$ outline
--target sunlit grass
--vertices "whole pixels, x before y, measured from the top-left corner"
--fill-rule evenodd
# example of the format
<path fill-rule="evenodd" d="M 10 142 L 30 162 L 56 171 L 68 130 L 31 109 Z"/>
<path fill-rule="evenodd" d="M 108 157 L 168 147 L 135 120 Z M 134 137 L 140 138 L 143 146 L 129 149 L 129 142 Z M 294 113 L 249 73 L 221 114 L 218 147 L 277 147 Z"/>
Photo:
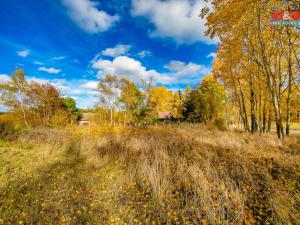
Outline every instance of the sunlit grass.
<path fill-rule="evenodd" d="M 300 130 L 300 123 L 298 122 L 291 122 L 290 125 L 290 130 Z M 276 124 L 272 124 L 272 127 L 275 131 L 276 127 Z M 283 124 L 284 130 L 286 128 L 286 124 L 284 121 Z"/>
<path fill-rule="evenodd" d="M 295 122 L 290 124 L 290 129 L 295 130 L 300 130 L 300 123 L 297 123 Z"/>
<path fill-rule="evenodd" d="M 256 136 L 234 132 L 225 132 L 210 130 L 203 126 L 166 126 L 142 128 L 104 127 L 95 126 L 52 130 L 35 130 L 23 135 L 15 143 L 0 141 L 0 224 L 208 224 L 253 224 L 257 223 L 270 224 L 297 224 L 300 220 L 299 207 L 300 199 L 298 190 L 300 177 L 299 152 L 300 141 L 298 135 L 287 138 L 283 143 L 271 135 Z"/>

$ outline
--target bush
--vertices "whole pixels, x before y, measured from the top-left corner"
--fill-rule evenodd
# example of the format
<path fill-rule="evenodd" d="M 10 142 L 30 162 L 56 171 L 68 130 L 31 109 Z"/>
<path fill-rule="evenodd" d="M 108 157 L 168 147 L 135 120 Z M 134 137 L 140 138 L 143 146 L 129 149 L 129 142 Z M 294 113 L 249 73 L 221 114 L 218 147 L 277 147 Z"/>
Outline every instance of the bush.
<path fill-rule="evenodd" d="M 220 130 L 226 130 L 226 122 L 224 118 L 217 118 L 219 119 L 215 119 L 213 123 L 213 126 Z"/>
<path fill-rule="evenodd" d="M 11 141 L 17 139 L 19 131 L 18 133 L 18 131 L 11 122 L 7 121 L 0 121 L 0 139 L 7 140 L 7 141 Z"/>

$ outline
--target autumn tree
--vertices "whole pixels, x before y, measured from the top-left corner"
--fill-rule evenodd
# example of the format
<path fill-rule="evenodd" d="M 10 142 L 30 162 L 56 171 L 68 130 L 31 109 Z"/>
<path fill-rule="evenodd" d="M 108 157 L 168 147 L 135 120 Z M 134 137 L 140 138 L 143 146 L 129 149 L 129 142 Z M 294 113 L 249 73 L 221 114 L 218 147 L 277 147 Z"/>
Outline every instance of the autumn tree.
<path fill-rule="evenodd" d="M 145 104 L 144 100 L 145 96 L 142 92 L 135 84 L 135 83 L 125 78 L 121 78 L 120 81 L 119 87 L 121 92 L 119 100 L 123 105 L 125 110 L 124 115 L 125 119 L 124 120 L 124 124 L 126 124 L 127 116 L 132 117 L 135 119 L 139 118 L 143 112 L 143 108 Z M 129 121 L 132 118 L 128 118 Z"/>
<path fill-rule="evenodd" d="M 194 91 L 191 90 L 190 86 L 187 86 L 183 94 L 182 95 L 181 99 L 182 103 L 182 115 L 185 120 L 194 121 L 194 115 L 192 114 L 195 110 L 195 106 L 193 101 L 191 100 L 194 99 L 193 95 L 195 95 Z"/>
<path fill-rule="evenodd" d="M 173 96 L 172 111 L 173 115 L 177 118 L 181 118 L 182 114 L 181 109 L 182 106 L 181 101 L 181 93 L 179 90 L 178 92 L 174 92 Z"/>
<path fill-rule="evenodd" d="M 141 80 L 142 87 L 142 91 L 143 91 L 145 98 L 145 102 L 147 106 L 149 104 L 150 94 L 153 89 L 155 86 L 154 82 L 152 78 L 151 77 L 149 81 Z"/>
<path fill-rule="evenodd" d="M 178 96 L 174 96 L 174 98 L 179 98 L 179 103 L 177 108 L 176 109 L 176 118 L 181 119 L 183 119 L 184 102 L 183 94 L 181 90 L 178 90 L 177 93 L 173 94 Z"/>
<path fill-rule="evenodd" d="M 223 117 L 224 113 L 224 100 L 225 98 L 223 85 L 215 78 L 211 75 L 209 75 L 203 79 L 197 91 L 198 91 L 199 99 L 199 103 L 197 107 L 202 111 L 202 115 L 201 116 L 204 121 L 209 121 L 216 120 L 219 118 Z"/>
<path fill-rule="evenodd" d="M 22 117 L 24 124 L 26 128 L 29 128 L 29 125 L 27 115 L 27 108 L 26 104 L 27 98 L 27 94 L 29 87 L 29 85 L 25 78 L 25 74 L 24 71 L 17 69 L 13 74 L 11 78 L 8 82 L 2 83 L 0 85 L 1 96 L 0 99 L 0 103 L 7 107 L 15 112 L 21 112 Z"/>
<path fill-rule="evenodd" d="M 36 118 L 32 120 L 36 123 L 38 118 L 42 121 L 36 125 L 50 125 L 51 121 L 56 114 L 59 110 L 64 108 L 63 99 L 60 94 L 57 88 L 56 88 L 52 85 L 48 83 L 44 84 L 40 84 L 35 82 L 32 82 L 29 87 L 26 96 L 27 94 L 27 100 L 28 110 L 32 118 Z"/>
<path fill-rule="evenodd" d="M 21 115 L 23 123 L 26 128 L 37 126 L 63 126 L 75 118 L 68 112 L 68 106 L 66 103 L 70 100 L 62 97 L 59 90 L 50 83 L 45 83 L 41 84 L 33 81 L 28 82 L 25 77 L 23 70 L 16 70 L 9 81 L 0 84 L 1 92 L 1 103 L 5 105 L 14 115 L 15 120 L 18 120 L 19 116 L 17 115 Z"/>
<path fill-rule="evenodd" d="M 167 90 L 166 87 L 162 86 L 158 87 L 154 87 L 151 91 L 149 96 L 149 100 L 148 107 L 151 113 L 152 117 L 157 117 L 158 113 L 161 112 L 167 112 L 165 111 L 171 112 L 173 108 L 173 101 L 174 103 L 173 95 L 172 91 Z"/>
<path fill-rule="evenodd" d="M 64 98 L 64 105 L 69 116 L 68 116 L 70 120 L 70 122 L 74 122 L 77 121 L 81 113 L 79 109 L 78 109 L 76 105 L 76 101 L 73 98 L 69 97 L 65 97 L 67 98 Z"/>
<path fill-rule="evenodd" d="M 223 85 L 215 78 L 211 75 L 204 78 L 196 89 L 192 90 L 188 99 L 185 104 L 184 116 L 187 120 L 195 122 L 204 122 L 206 123 L 210 121 L 215 121 L 224 117 L 224 108 L 225 98 Z"/>
<path fill-rule="evenodd" d="M 107 107 L 110 111 L 110 123 L 112 126 L 113 122 L 113 113 L 116 105 L 118 101 L 119 89 L 119 82 L 118 78 L 114 75 L 106 75 L 105 77 L 101 79 L 98 85 L 98 88 L 100 92 L 100 104 L 102 104 Z"/>
<path fill-rule="evenodd" d="M 208 6 L 202 10 L 202 16 L 206 16 L 208 29 L 206 33 L 212 37 L 217 36 L 220 41 L 217 54 L 221 65 L 218 67 L 226 81 L 234 91 L 236 96 L 240 111 L 240 115 L 244 123 L 245 128 L 254 132 L 258 130 L 263 131 L 265 114 L 270 101 L 273 110 L 278 138 L 284 138 L 282 119 L 286 113 L 286 133 L 289 134 L 290 97 L 293 91 L 292 84 L 296 82 L 298 58 L 299 46 L 297 43 L 298 38 L 297 28 L 292 26 L 273 26 L 270 22 L 270 16 L 274 7 L 282 7 L 281 1 L 258 1 L 210 0 Z M 283 105 L 287 104 L 286 112 L 283 112 Z M 288 3 L 292 8 L 293 1 Z M 248 128 L 249 120 L 250 116 L 250 129 Z"/>
<path fill-rule="evenodd" d="M 194 122 L 192 123 L 199 122 L 200 122 L 199 117 L 199 113 L 197 112 L 196 105 L 196 101 L 198 101 L 197 91 L 196 90 L 192 90 L 188 89 L 185 92 L 185 100 L 183 106 L 182 114 L 185 121 Z"/>

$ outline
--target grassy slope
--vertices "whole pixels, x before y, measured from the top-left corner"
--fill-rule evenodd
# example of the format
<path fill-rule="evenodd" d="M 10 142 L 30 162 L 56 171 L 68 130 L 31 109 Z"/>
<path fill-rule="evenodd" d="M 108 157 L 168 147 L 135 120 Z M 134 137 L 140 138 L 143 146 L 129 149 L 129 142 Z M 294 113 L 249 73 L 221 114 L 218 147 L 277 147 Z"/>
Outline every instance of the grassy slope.
<path fill-rule="evenodd" d="M 165 127 L 135 128 L 124 130 L 115 130 L 95 128 L 80 128 L 75 131 L 63 130 L 47 130 L 33 131 L 15 143 L 0 143 L 0 224 L 60 224 L 157 224 L 161 223 L 180 224 L 274 224 L 300 224 L 300 137 L 294 136 L 282 143 L 272 136 L 253 136 L 246 134 L 208 130 L 204 127 Z"/>

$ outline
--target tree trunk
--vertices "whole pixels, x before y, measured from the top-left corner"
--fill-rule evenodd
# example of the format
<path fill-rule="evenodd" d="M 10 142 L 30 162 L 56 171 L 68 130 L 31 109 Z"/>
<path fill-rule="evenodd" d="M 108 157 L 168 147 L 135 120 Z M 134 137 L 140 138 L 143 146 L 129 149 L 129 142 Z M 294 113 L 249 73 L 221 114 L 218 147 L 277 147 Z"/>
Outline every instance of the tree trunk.
<path fill-rule="evenodd" d="M 24 123 L 26 128 L 29 129 L 29 125 L 27 119 L 26 113 L 24 107 L 23 108 L 23 103 L 21 103 L 21 109 L 23 117 Z"/>
<path fill-rule="evenodd" d="M 274 92 L 272 98 L 273 99 L 273 103 L 275 115 L 276 129 L 278 138 L 280 139 L 284 139 L 283 129 L 282 122 L 281 118 L 280 107 L 277 95 Z"/>
<path fill-rule="evenodd" d="M 238 102 L 240 118 L 242 120 L 243 124 L 245 130 L 249 131 L 249 129 L 247 119 L 247 114 L 245 112 L 245 105 L 243 104 L 237 91 L 237 89 L 235 81 L 232 81 L 233 83 L 234 88 L 235 96 Z M 243 94 L 241 90 L 240 88 L 240 90 L 241 97 L 243 100 Z M 244 104 L 244 101 L 243 102 Z"/>
<path fill-rule="evenodd" d="M 228 116 L 229 118 L 228 113 L 228 101 L 226 92 L 225 88 L 225 84 L 224 86 L 225 100 L 225 112 L 226 126 L 227 128 L 229 125 L 229 119 Z"/>
<path fill-rule="evenodd" d="M 268 123 L 267 132 L 270 132 L 271 128 L 272 119 L 271 110 L 269 110 Z"/>
<path fill-rule="evenodd" d="M 257 124 L 255 112 L 255 95 L 254 91 L 253 78 L 251 74 L 250 76 L 250 105 L 251 111 L 250 109 L 251 113 L 251 133 L 255 133 L 257 130 Z"/>
<path fill-rule="evenodd" d="M 260 133 L 263 133 L 265 128 L 264 125 L 265 127 L 265 121 L 262 121 L 265 119 L 263 113 L 264 115 L 265 106 L 265 102 L 266 102 L 265 100 L 263 104 L 262 101 L 263 103 L 262 96 L 262 90 L 261 85 L 261 81 L 259 78 L 259 121 L 258 125 Z"/>
<path fill-rule="evenodd" d="M 292 71 L 291 53 L 292 49 L 291 48 L 292 46 L 290 34 L 289 30 L 287 30 L 288 35 L 289 39 L 289 45 L 288 62 L 288 86 L 287 103 L 286 120 L 286 135 L 289 135 L 290 133 L 290 113 L 291 115 L 290 108 L 290 102 L 291 94 L 292 76 L 293 76 Z"/>
<path fill-rule="evenodd" d="M 125 109 L 124 116 L 124 127 L 126 127 L 126 111 Z"/>
<path fill-rule="evenodd" d="M 113 125 L 113 108 L 110 108 L 110 125 Z"/>
<path fill-rule="evenodd" d="M 246 130 L 249 131 L 248 121 L 246 108 L 245 103 L 244 95 L 241 89 L 241 86 L 240 88 L 240 92 L 242 100 L 242 110 L 244 118 L 244 125 Z"/>
<path fill-rule="evenodd" d="M 264 101 L 262 116 L 262 132 L 265 133 L 266 129 L 266 112 L 267 114 L 266 109 L 266 104 L 267 100 Z"/>

